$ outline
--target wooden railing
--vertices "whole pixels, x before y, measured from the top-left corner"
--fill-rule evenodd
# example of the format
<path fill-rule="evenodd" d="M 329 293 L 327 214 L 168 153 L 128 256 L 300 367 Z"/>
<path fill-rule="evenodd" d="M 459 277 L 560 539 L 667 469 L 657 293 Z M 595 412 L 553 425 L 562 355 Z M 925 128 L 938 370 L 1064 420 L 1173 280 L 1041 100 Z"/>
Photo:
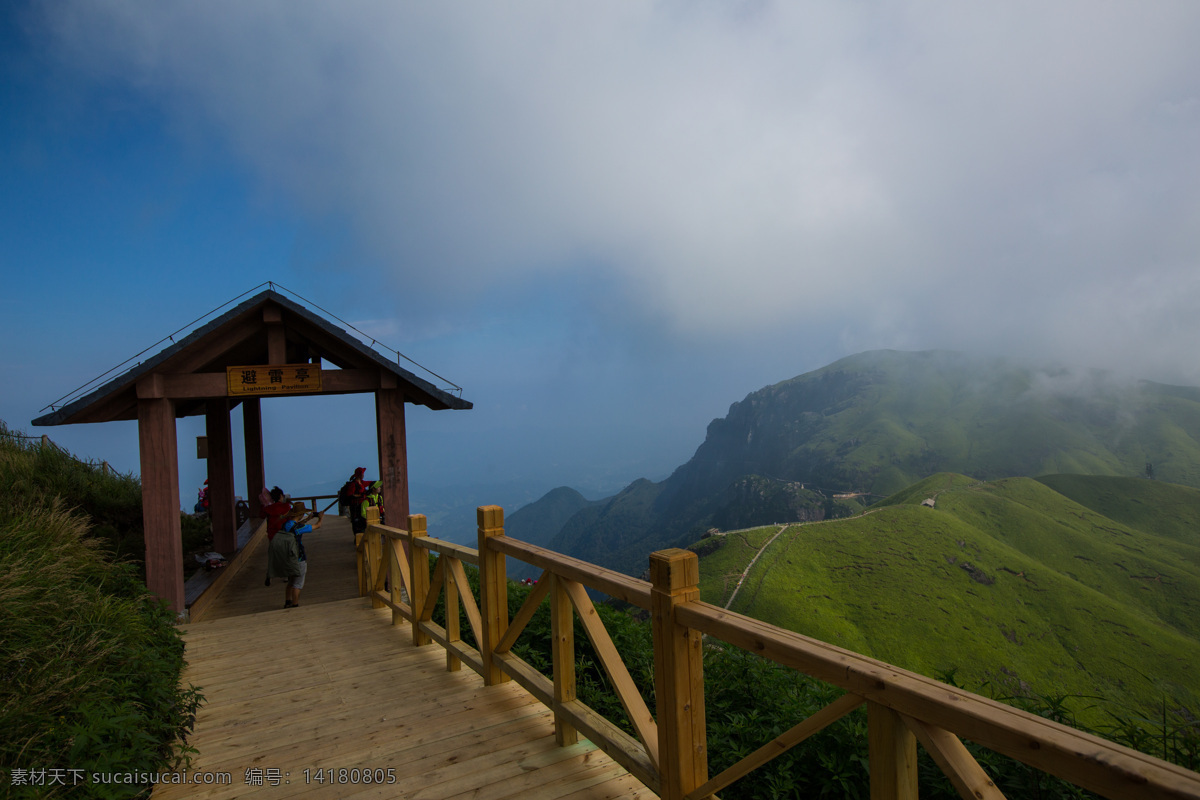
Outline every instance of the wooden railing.
<path fill-rule="evenodd" d="M 328 512 L 330 508 L 337 504 L 337 494 L 331 495 L 295 495 L 290 498 L 294 501 L 306 501 L 306 505 L 311 509 L 318 510 L 322 513 Z M 320 509 L 317 509 L 318 501 L 329 500 L 330 502 Z"/>
<path fill-rule="evenodd" d="M 698 559 L 691 551 L 672 549 L 651 554 L 649 583 L 504 536 L 502 508 L 487 505 L 478 509 L 478 549 L 429 538 L 424 515 L 409 516 L 407 531 L 369 521 L 366 534 L 357 534 L 360 591 L 378 608 L 391 607 L 393 624 L 408 620 L 415 645 L 437 642 L 445 649 L 447 670 L 458 670 L 464 662 L 483 677 L 487 686 L 514 680 L 554 712 L 556 741 L 567 746 L 583 734 L 659 795 L 670 800 L 699 800 L 710 797 L 860 706 L 867 705 L 871 798 L 917 798 L 917 743 L 925 749 L 965 799 L 1004 797 L 962 742 L 964 738 L 1113 800 L 1140 798 L 1200 798 L 1200 775 L 1122 746 L 931 679 L 700 601 Z M 718 775 L 708 776 L 704 707 L 702 647 L 704 635 L 715 638 L 844 689 L 846 694 Z M 602 624 L 586 591 L 590 588 L 652 612 L 656 713 L 652 715 Z M 635 739 L 575 697 L 573 617 L 579 618 L 637 735 Z M 550 601 L 554 678 L 548 678 L 511 651 L 519 636 L 543 601 Z M 509 621 L 505 557 L 511 557 L 545 570 L 519 612 Z M 480 648 L 462 643 L 459 629 L 460 603 Z M 479 567 L 479 599 L 470 592 L 463 564 Z M 445 596 L 446 628 L 432 621 L 434 605 Z M 431 572 L 431 554 L 439 556 Z"/>

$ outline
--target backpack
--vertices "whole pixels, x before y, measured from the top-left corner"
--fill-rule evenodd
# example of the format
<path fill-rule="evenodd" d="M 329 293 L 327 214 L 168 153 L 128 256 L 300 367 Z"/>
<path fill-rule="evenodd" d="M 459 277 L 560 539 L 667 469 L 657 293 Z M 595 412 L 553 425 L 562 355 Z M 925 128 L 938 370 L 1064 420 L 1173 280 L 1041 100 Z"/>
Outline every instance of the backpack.
<path fill-rule="evenodd" d="M 349 505 L 353 502 L 353 487 L 357 484 L 353 476 L 338 490 L 337 499 L 340 504 Z"/>

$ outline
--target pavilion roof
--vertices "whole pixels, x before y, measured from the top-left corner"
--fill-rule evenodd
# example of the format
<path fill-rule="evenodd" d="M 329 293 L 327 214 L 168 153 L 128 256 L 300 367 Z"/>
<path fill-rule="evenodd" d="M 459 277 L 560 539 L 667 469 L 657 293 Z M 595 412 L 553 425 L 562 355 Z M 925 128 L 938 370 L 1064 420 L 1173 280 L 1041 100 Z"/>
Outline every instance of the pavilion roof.
<path fill-rule="evenodd" d="M 268 328 L 281 324 L 285 334 L 286 364 L 307 363 L 319 357 L 324 372 L 334 378 L 321 394 L 347 394 L 394 386 L 402 390 L 406 401 L 436 410 L 473 408 L 471 403 L 413 374 L 338 326 L 269 288 L 245 301 L 88 394 L 32 421 L 33 426 L 41 426 L 137 419 L 138 384 L 153 375 L 169 376 L 173 383 L 177 418 L 203 414 L 208 398 L 224 395 L 226 367 L 268 364 Z M 337 370 L 326 370 L 330 363 L 343 372 L 339 381 Z"/>

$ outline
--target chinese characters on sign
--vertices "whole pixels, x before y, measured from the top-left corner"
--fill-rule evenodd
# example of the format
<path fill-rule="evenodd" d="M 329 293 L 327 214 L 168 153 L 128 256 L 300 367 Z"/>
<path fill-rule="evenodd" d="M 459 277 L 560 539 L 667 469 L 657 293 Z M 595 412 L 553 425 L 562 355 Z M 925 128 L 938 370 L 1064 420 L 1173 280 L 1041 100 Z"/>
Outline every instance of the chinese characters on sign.
<path fill-rule="evenodd" d="M 321 388 L 321 370 L 319 366 L 311 364 L 295 364 L 291 365 L 260 365 L 227 367 L 227 388 L 229 396 L 244 395 L 297 394 L 320 392 Z"/>

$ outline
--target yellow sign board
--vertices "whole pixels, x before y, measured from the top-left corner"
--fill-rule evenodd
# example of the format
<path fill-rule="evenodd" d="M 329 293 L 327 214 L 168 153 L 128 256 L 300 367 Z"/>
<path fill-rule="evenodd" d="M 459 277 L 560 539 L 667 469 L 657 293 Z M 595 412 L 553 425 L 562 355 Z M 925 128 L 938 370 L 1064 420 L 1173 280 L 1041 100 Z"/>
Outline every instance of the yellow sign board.
<path fill-rule="evenodd" d="M 303 394 L 321 391 L 321 367 L 311 364 L 295 364 L 293 365 L 263 365 L 227 367 L 227 389 L 230 396 L 240 395 Z"/>

